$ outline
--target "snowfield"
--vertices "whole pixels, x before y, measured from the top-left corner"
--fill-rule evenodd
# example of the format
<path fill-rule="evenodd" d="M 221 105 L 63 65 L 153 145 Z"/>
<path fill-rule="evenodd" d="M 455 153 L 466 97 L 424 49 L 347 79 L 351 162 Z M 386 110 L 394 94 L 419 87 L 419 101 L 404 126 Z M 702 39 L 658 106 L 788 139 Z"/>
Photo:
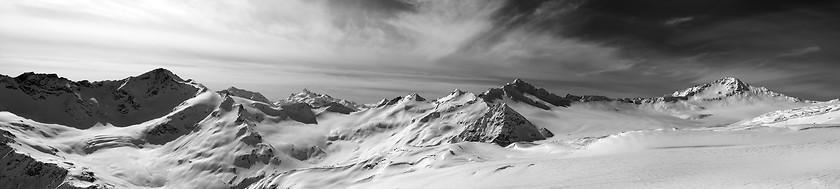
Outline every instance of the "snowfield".
<path fill-rule="evenodd" d="M 840 114 L 839 101 L 817 102 L 790 97 L 747 84 L 735 78 L 726 78 L 654 98 L 612 98 L 597 96 L 556 95 L 520 80 L 478 94 L 457 90 L 444 97 L 428 99 L 414 93 L 365 105 L 306 90 L 274 103 L 257 92 L 232 87 L 217 92 L 163 69 L 157 69 L 136 77 L 104 82 L 72 81 L 54 75 L 27 73 L 17 77 L 0 76 L 0 188 L 840 188 Z"/>

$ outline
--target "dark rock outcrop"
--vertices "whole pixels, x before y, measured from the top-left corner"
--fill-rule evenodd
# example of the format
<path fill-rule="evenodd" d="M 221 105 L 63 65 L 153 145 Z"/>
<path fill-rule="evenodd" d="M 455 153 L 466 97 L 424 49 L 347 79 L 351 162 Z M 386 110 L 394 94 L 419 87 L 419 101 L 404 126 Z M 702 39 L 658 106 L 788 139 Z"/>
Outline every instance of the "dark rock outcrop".
<path fill-rule="evenodd" d="M 553 132 L 552 132 L 546 128 L 541 128 L 539 131 L 544 137 L 549 138 L 554 136 Z"/>
<path fill-rule="evenodd" d="M 282 110 L 281 111 L 287 115 L 291 119 L 302 123 L 313 124 L 317 124 L 316 116 L 312 109 L 315 108 L 308 104 L 304 103 L 294 103 L 281 106 Z"/>
<path fill-rule="evenodd" d="M 347 107 L 339 103 L 331 102 L 324 106 L 328 107 L 324 110 L 331 112 L 339 113 L 344 114 L 349 114 L 356 111 L 355 109 Z"/>
<path fill-rule="evenodd" d="M 533 124 L 520 114 L 503 103 L 492 105 L 485 114 L 485 115 L 470 123 L 466 127 L 460 134 L 451 140 L 453 142 L 460 142 L 464 141 L 475 142 L 495 143 L 501 146 L 506 146 L 515 142 L 527 142 L 539 140 L 544 140 L 545 138 Z"/>
<path fill-rule="evenodd" d="M 69 171 L 53 163 L 44 163 L 24 154 L 17 153 L 15 149 L 7 144 L 13 142 L 15 136 L 9 132 L 4 130 L 0 130 L 0 154 L 4 154 L 0 159 L 0 187 L 5 188 L 57 188 L 64 181 Z"/>
<path fill-rule="evenodd" d="M 215 107 L 200 104 L 198 105 L 193 105 L 165 117 L 163 122 L 153 126 L 148 130 L 145 133 L 144 139 L 151 144 L 163 144 L 176 139 L 191 132 L 197 128 L 198 123 L 211 114 Z"/>
<path fill-rule="evenodd" d="M 249 168 L 257 163 L 270 164 L 278 164 L 281 162 L 274 155 L 274 148 L 268 144 L 262 143 L 257 143 L 250 153 L 240 154 L 235 157 L 233 164 L 238 167 Z"/>
<path fill-rule="evenodd" d="M 83 129 L 89 128 L 97 123 L 108 123 L 118 126 L 126 126 L 136 124 L 166 115 L 175 107 L 184 101 L 195 96 L 202 88 L 192 84 L 164 69 L 157 69 L 134 77 L 112 81 L 99 81 L 95 82 L 83 81 L 76 82 L 60 77 L 55 74 L 39 74 L 30 72 L 22 74 L 14 78 L 0 75 L 0 106 L 0 111 L 9 111 L 26 118 L 32 119 L 44 123 L 55 123 Z"/>
<path fill-rule="evenodd" d="M 303 161 L 308 160 L 326 153 L 318 146 L 301 147 L 291 146 L 290 150 L 288 153 L 290 156 L 296 159 Z"/>

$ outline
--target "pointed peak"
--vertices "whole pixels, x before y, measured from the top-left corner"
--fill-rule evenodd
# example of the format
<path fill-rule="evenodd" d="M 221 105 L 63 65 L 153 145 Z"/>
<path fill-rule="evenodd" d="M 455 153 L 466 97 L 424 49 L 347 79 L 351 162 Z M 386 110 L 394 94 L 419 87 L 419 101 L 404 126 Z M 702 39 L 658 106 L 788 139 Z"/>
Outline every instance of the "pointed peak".
<path fill-rule="evenodd" d="M 669 96 L 678 97 L 691 97 L 691 99 L 709 100 L 718 99 L 735 95 L 740 94 L 744 94 L 759 88 L 750 86 L 739 79 L 734 77 L 723 77 L 725 78 L 718 79 L 709 83 L 697 85 L 693 87 L 680 91 L 676 91 Z"/>
<path fill-rule="evenodd" d="M 535 126 L 523 116 L 511 108 L 505 103 L 496 103 L 491 105 L 485 114 L 480 118 L 466 126 L 466 129 L 451 141 L 456 142 L 466 141 L 477 142 L 494 143 L 502 146 L 507 146 L 510 144 L 518 142 L 528 142 L 546 139 Z"/>
<path fill-rule="evenodd" d="M 314 94 L 314 93 L 307 89 L 308 88 L 303 88 L 302 93 L 307 94 Z"/>
<path fill-rule="evenodd" d="M 532 85 L 519 78 L 515 78 L 513 82 L 509 83 L 506 84 L 508 85 Z"/>
<path fill-rule="evenodd" d="M 451 94 L 459 95 L 467 93 L 466 92 L 459 89 L 455 89 Z"/>
<path fill-rule="evenodd" d="M 404 97 L 406 98 L 404 99 L 408 99 L 418 101 L 426 101 L 426 99 L 421 96 L 420 95 L 416 93 L 413 93 Z"/>

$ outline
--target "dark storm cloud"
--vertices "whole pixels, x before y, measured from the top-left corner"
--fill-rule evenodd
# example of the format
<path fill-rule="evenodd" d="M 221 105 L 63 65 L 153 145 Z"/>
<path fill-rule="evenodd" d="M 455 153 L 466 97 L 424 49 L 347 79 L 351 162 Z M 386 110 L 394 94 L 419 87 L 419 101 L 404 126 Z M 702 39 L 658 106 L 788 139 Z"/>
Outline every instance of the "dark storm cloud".
<path fill-rule="evenodd" d="M 773 33 L 763 33 L 756 30 L 774 26 L 800 30 L 825 29 L 838 29 L 836 24 L 825 26 L 835 20 L 838 15 L 837 9 L 840 4 L 836 1 L 731 0 L 682 0 L 678 1 L 658 0 L 637 0 L 633 1 L 615 0 L 562 0 L 558 1 L 536 0 L 526 0 L 524 1 L 509 1 L 496 16 L 500 24 L 507 24 L 511 27 L 528 27 L 533 29 L 550 31 L 564 36 L 609 42 L 618 45 L 643 45 L 664 50 L 692 53 L 716 47 L 705 40 L 675 43 L 674 38 L 679 39 L 684 35 L 704 31 L 732 22 L 753 23 L 747 27 L 730 28 L 738 33 L 715 33 L 717 38 L 726 37 L 751 37 L 746 34 L 758 34 L 765 35 Z"/>
<path fill-rule="evenodd" d="M 840 89 L 834 88 L 818 88 L 823 84 L 840 82 L 840 76 L 835 76 L 834 70 L 840 69 L 840 45 L 840 1 L 728 0 L 683 0 L 679 1 L 659 0 L 525 0 L 521 1 L 508 1 L 494 15 L 495 30 L 484 35 L 465 49 L 471 49 L 491 46 L 512 30 L 523 30 L 533 33 L 546 33 L 563 38 L 580 40 L 615 49 L 621 58 L 627 60 L 619 69 L 594 72 L 586 82 L 563 81 L 545 82 L 550 85 L 589 86 L 603 90 L 625 91 L 629 94 L 652 94 L 642 90 L 650 90 L 638 84 L 615 82 L 624 78 L 633 78 L 639 83 L 647 83 L 665 80 L 678 82 L 671 84 L 657 82 L 660 89 L 668 88 L 679 89 L 677 84 L 696 83 L 730 75 L 769 85 L 776 90 L 815 99 L 838 98 Z M 526 64 L 546 63 L 537 69 L 591 70 L 592 60 L 581 58 L 574 60 L 560 60 L 553 56 L 530 56 Z M 809 86 L 809 92 L 800 92 L 803 86 Z"/>

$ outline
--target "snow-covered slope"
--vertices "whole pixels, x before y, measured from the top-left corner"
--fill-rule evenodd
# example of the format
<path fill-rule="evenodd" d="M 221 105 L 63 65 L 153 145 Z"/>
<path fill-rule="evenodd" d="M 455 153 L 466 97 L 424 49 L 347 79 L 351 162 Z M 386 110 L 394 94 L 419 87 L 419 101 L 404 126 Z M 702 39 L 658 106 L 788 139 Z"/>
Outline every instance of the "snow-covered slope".
<path fill-rule="evenodd" d="M 736 78 L 727 77 L 672 93 L 662 97 L 648 98 L 612 98 L 601 96 L 589 95 L 577 96 L 568 94 L 565 98 L 573 102 L 571 107 L 598 107 L 602 109 L 610 109 L 620 112 L 640 112 L 645 114 L 664 115 L 688 120 L 684 123 L 678 123 L 677 125 L 721 126 L 747 119 L 772 111 L 801 107 L 811 106 L 820 102 L 803 100 L 771 91 L 767 88 L 752 86 Z M 624 104 L 634 104 L 629 106 Z M 617 125 L 621 123 L 612 123 Z"/>
<path fill-rule="evenodd" d="M 60 102 L 43 107 L 30 101 L 0 100 L 0 153 L 0 188 L 253 188 L 620 188 L 840 188 L 840 161 L 833 158 L 840 154 L 840 129 L 828 126 L 836 122 L 840 108 L 830 103 L 815 103 L 776 96 L 737 82 L 712 82 L 720 85 L 679 95 L 654 98 L 616 99 L 597 96 L 558 96 L 520 80 L 479 94 L 456 90 L 443 98 L 429 99 L 413 94 L 384 100 L 372 106 L 365 106 L 306 91 L 274 104 L 265 103 L 258 93 L 235 89 L 216 92 L 164 70 L 156 70 L 139 76 L 117 81 L 102 81 L 101 88 L 48 75 L 5 77 L 0 83 L 18 88 L 3 88 L 4 94 L 18 94 L 13 98 L 57 99 L 56 95 L 72 99 L 86 99 L 77 96 L 97 98 L 99 106 L 90 110 L 105 111 L 115 103 L 98 99 L 101 95 L 126 92 L 143 111 L 158 110 L 158 114 L 127 114 L 127 120 L 104 116 L 87 118 L 102 123 L 85 126 L 62 119 L 58 122 L 35 115 L 25 110 L 66 106 Z M 725 127 L 707 127 L 732 123 L 773 110 L 814 106 L 771 113 Z M 777 128 L 814 123 L 821 126 L 794 130 Z M 192 87 L 191 94 L 178 97 L 179 86 Z M 153 104 L 177 100 L 169 106 L 159 107 Z M 30 95 L 24 91 L 40 91 Z"/>
<path fill-rule="evenodd" d="M 836 104 L 831 105 L 820 105 L 776 111 L 764 114 L 755 118 L 747 120 L 734 124 L 735 127 L 748 128 L 753 128 L 757 126 L 778 127 L 783 127 L 795 129 L 800 129 L 820 127 L 840 127 L 840 105 Z"/>

